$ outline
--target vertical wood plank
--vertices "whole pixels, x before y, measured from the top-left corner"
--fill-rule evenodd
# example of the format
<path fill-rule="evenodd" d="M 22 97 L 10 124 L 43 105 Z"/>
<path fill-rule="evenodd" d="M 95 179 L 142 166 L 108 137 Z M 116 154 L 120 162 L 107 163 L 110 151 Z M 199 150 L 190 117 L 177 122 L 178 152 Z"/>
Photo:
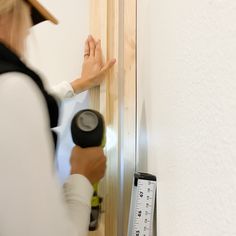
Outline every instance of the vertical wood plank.
<path fill-rule="evenodd" d="M 99 89 L 97 88 L 90 91 L 90 101 L 91 108 L 99 110 L 105 115 L 108 132 L 108 143 L 106 150 L 108 160 L 107 171 L 105 179 L 105 187 L 103 188 L 105 199 L 105 236 L 114 236 L 127 235 L 128 218 L 129 214 L 130 195 L 135 164 L 136 105 L 136 0 L 91 0 L 91 33 L 97 38 L 101 38 L 106 58 L 116 58 L 117 62 L 113 69 L 109 72 L 106 82 Z M 96 236 L 101 235 L 97 232 Z"/>
<path fill-rule="evenodd" d="M 105 61 L 107 58 L 107 21 L 108 23 L 107 16 L 107 0 L 90 0 L 90 31 L 91 35 L 93 35 L 96 40 L 101 39 L 102 46 L 104 59 Z M 105 122 L 107 123 L 107 117 L 106 100 L 107 95 L 106 91 L 107 83 L 107 75 L 105 80 L 100 87 L 90 89 L 89 94 L 89 104 L 90 108 L 101 112 L 105 118 Z M 99 227 L 97 231 L 91 232 L 90 231 L 89 236 L 105 236 L 105 217 L 106 213 L 102 213 L 101 218 L 100 217 Z M 106 199 L 106 179 L 100 182 L 99 187 L 99 195 Z M 106 212 L 105 205 L 104 203 L 101 209 Z"/>
<path fill-rule="evenodd" d="M 90 234 L 95 236 L 108 235 L 117 235 L 117 206 L 116 202 L 119 190 L 118 187 L 118 147 L 117 143 L 118 137 L 118 78 L 118 69 L 117 64 L 109 73 L 104 83 L 99 88 L 91 89 L 90 94 L 90 107 L 93 109 L 100 110 L 105 117 L 107 128 L 109 132 L 107 132 L 109 136 L 107 137 L 108 143 L 105 150 L 107 157 L 107 170 L 105 178 L 100 188 L 104 197 L 104 201 L 103 206 L 105 211 L 104 218 L 104 222 L 100 222 L 105 225 L 103 233 L 98 231 Z M 91 34 L 96 38 L 100 38 L 102 41 L 102 46 L 105 60 L 113 57 L 118 58 L 118 32 L 117 27 L 118 21 L 117 17 L 118 7 L 117 9 L 118 0 L 91 0 Z"/>
<path fill-rule="evenodd" d="M 113 69 L 110 71 L 109 76 L 107 90 L 107 100 L 106 104 L 107 108 L 107 118 L 109 133 L 110 131 L 109 140 L 110 144 L 107 148 L 108 159 L 107 178 L 107 186 L 106 184 L 108 190 L 106 200 L 105 198 L 106 204 L 105 235 L 118 235 L 117 232 L 118 203 L 119 191 L 120 193 L 119 186 L 119 146 L 118 142 L 119 134 L 119 128 L 118 124 L 119 120 L 119 96 L 118 91 L 119 79 L 118 80 L 119 51 L 119 0 L 108 0 L 108 30 L 107 34 L 108 58 L 115 57 L 118 61 Z"/>
<path fill-rule="evenodd" d="M 137 98 L 136 89 L 136 56 L 137 58 L 136 51 L 137 44 L 136 39 L 137 37 L 136 32 L 137 16 L 136 8 L 137 0 L 124 0 L 124 128 L 123 126 L 124 131 L 123 140 L 124 144 L 123 146 L 124 168 L 124 195 L 124 199 L 123 203 L 124 209 L 128 209 L 123 212 L 123 235 L 127 235 L 129 213 L 131 192 L 132 186 L 133 174 L 135 170 L 136 156 L 136 113 L 137 115 L 136 106 L 136 96 Z"/>

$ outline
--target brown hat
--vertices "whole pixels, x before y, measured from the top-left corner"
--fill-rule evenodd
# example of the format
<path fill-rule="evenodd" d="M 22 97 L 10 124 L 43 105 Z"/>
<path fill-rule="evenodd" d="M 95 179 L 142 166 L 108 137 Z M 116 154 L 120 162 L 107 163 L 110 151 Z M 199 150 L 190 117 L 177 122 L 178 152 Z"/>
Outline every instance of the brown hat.
<path fill-rule="evenodd" d="M 31 6 L 32 7 L 31 12 L 32 19 L 33 23 L 33 25 L 35 25 L 41 22 L 48 20 L 55 24 L 58 24 L 58 20 L 43 6 L 36 0 L 26 0 Z"/>

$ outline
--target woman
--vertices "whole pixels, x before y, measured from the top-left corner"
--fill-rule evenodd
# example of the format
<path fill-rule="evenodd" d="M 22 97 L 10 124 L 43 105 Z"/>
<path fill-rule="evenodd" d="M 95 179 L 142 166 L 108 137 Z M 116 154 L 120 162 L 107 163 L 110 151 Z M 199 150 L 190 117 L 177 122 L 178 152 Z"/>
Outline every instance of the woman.
<path fill-rule="evenodd" d="M 35 0 L 0 0 L 0 106 L 1 110 L 0 121 L 0 184 L 1 188 L 0 201 L 0 235 L 5 236 L 19 235 L 24 236 L 82 236 L 87 235 L 90 211 L 90 200 L 93 192 L 92 185 L 103 177 L 105 172 L 106 160 L 102 149 L 98 147 L 83 149 L 79 147 L 74 147 L 71 154 L 71 174 L 61 190 L 53 167 L 54 145 L 57 136 L 49 130 L 57 125 L 58 117 L 58 108 L 56 100 L 46 91 L 40 78 L 36 73 L 26 66 L 21 59 L 24 58 L 24 51 L 25 39 L 31 26 L 40 22 L 47 20 L 57 23 L 55 18 Z M 56 96 L 61 99 L 101 84 L 103 74 L 114 64 L 115 60 L 108 61 L 104 66 L 102 60 L 101 44 L 90 36 L 87 40 L 85 46 L 85 58 L 81 78 L 70 83 L 64 82 L 57 87 Z"/>

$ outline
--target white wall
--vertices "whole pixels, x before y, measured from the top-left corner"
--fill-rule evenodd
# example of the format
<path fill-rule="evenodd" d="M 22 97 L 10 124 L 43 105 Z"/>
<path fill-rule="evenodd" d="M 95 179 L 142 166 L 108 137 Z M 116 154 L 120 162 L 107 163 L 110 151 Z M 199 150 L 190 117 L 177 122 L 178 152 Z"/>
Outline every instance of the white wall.
<path fill-rule="evenodd" d="M 149 172 L 156 174 L 159 179 L 158 212 L 157 222 L 159 236 L 231 236 L 236 235 L 236 96 L 236 0 L 181 0 L 177 1 L 169 0 L 139 0 L 138 5 L 139 14 L 138 19 L 138 50 L 139 130 L 140 162 L 145 170 L 146 165 Z M 145 156 L 149 159 L 145 164 Z"/>
<path fill-rule="evenodd" d="M 28 44 L 28 61 L 43 77 L 45 84 L 52 86 L 64 80 L 70 81 L 80 76 L 81 68 L 83 60 L 83 56 L 84 42 L 89 33 L 89 0 L 60 0 L 40 0 L 40 2 L 50 10 L 58 19 L 60 23 L 57 27 L 49 22 L 45 22 L 34 27 L 29 37 Z M 61 180 L 63 181 L 68 174 L 69 170 L 69 164 L 68 160 L 72 144 L 70 133 L 70 121 L 73 117 L 73 113 L 83 108 L 87 107 L 87 97 L 85 92 L 75 98 L 62 104 L 61 129 L 61 140 L 58 152 L 58 166 L 60 173 Z"/>

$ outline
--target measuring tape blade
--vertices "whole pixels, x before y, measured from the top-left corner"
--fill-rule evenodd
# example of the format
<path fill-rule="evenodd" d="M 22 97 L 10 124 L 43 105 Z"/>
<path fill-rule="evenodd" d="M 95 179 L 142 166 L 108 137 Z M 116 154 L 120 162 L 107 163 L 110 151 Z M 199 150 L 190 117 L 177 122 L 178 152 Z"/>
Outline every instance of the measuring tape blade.
<path fill-rule="evenodd" d="M 129 222 L 128 236 L 152 236 L 154 212 L 155 207 L 156 191 L 157 186 L 156 177 L 150 174 L 137 172 L 134 175 L 132 190 L 131 199 Z"/>

